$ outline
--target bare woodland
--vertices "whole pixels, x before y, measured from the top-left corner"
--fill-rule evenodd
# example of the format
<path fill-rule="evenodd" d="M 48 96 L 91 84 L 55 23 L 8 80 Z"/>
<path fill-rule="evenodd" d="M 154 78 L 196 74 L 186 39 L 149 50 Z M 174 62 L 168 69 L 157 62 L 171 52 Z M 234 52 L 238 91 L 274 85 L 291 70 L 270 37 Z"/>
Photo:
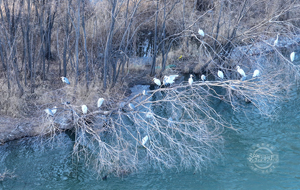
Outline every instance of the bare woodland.
<path fill-rule="evenodd" d="M 43 133 L 53 136 L 71 125 L 74 136 L 73 159 L 82 160 L 101 175 L 123 175 L 140 169 L 150 165 L 161 170 L 168 168 L 201 170 L 219 159 L 222 154 L 222 133 L 225 129 L 238 130 L 224 119 L 215 108 L 215 100 L 229 105 L 233 110 L 247 113 L 249 107 L 267 117 L 274 117 L 276 104 L 286 97 L 291 85 L 299 76 L 298 66 L 289 59 L 290 49 L 295 48 L 297 44 L 299 9 L 300 3 L 296 1 L 270 0 L 257 1 L 243 0 L 234 1 L 220 0 L 106 0 L 93 2 L 85 0 L 12 0 L 2 0 L 0 12 L 1 35 L 0 52 L 1 114 L 17 117 L 33 117 L 41 123 Z M 126 92 L 133 80 L 136 85 L 141 78 L 150 81 L 155 76 L 161 78 L 167 74 L 181 74 L 207 75 L 208 80 L 204 82 L 195 78 L 192 86 L 183 80 L 165 88 L 156 87 L 145 94 L 140 93 L 129 98 Z M 151 66 L 138 68 L 128 60 L 136 56 L 141 42 L 140 35 L 151 31 L 152 44 L 148 55 L 151 59 Z M 43 109 L 58 106 L 57 112 L 54 117 L 46 116 Z M 237 65 L 241 66 L 247 74 L 247 80 L 240 80 L 241 76 L 236 70 Z M 60 79 L 61 75 L 70 79 L 71 85 L 65 85 Z M 105 100 L 101 108 L 96 108 L 96 102 L 102 96 Z M 259 69 L 261 74 L 258 78 L 251 77 L 255 69 Z M 81 107 L 84 103 L 89 109 L 87 114 L 81 113 Z M 224 73 L 224 79 L 220 80 L 217 76 L 218 69 Z M 206 32 L 204 37 L 198 34 L 198 28 Z M 150 138 L 144 145 L 141 140 L 146 136 Z M 278 45 L 272 42 L 279 36 Z M 169 65 L 176 65 L 176 69 L 172 69 Z M 131 108 L 128 104 L 133 104 L 135 108 Z"/>

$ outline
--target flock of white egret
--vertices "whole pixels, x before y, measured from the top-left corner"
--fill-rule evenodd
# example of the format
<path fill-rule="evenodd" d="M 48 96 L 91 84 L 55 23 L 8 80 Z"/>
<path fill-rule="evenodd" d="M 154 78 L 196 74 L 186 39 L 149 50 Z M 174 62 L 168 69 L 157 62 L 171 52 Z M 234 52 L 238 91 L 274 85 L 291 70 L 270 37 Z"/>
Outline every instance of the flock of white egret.
<path fill-rule="evenodd" d="M 165 86 L 173 84 L 175 82 L 174 80 L 180 75 L 170 75 L 168 76 L 164 76 L 163 81 L 162 81 Z M 45 109 L 45 112 L 49 115 L 53 117 L 56 112 L 57 108 L 55 105 L 55 107 L 51 109 L 49 108 Z M 240 68 L 240 66 L 237 66 L 237 71 L 242 77 L 241 81 L 242 79 L 243 81 L 246 77 L 246 75 L 243 69 Z M 224 73 L 220 70 L 218 70 L 217 75 L 222 81 L 224 78 Z M 154 77 L 153 80 L 156 85 L 161 86 L 162 84 L 160 79 Z M 97 102 L 97 107 L 100 108 L 104 101 L 104 98 L 99 98 Z M 88 109 L 86 105 L 82 105 L 81 107 L 82 109 L 82 113 L 85 114 L 87 113 Z M 256 69 L 253 74 L 252 77 L 254 78 L 259 76 L 260 72 L 260 71 Z M 66 84 L 70 85 L 70 84 L 69 80 L 65 77 L 61 77 L 62 82 L 66 83 Z M 189 79 L 188 80 L 189 85 L 192 85 L 194 81 L 193 79 L 193 75 L 191 74 Z M 290 58 L 291 62 L 293 62 L 295 58 L 295 52 L 293 52 L 290 54 Z M 197 33 L 203 37 L 205 36 L 205 35 L 204 31 L 201 29 L 199 29 Z M 279 34 L 277 34 L 277 37 L 275 41 L 274 42 L 274 46 L 278 45 L 278 40 Z M 133 110 L 135 109 L 134 105 L 130 103 L 128 105 L 131 110 Z M 201 79 L 202 81 L 206 81 L 206 77 L 205 75 L 201 75 Z M 146 91 L 144 89 L 143 94 L 144 95 L 146 95 Z"/>
<path fill-rule="evenodd" d="M 53 109 L 48 108 L 44 110 L 47 114 L 49 116 L 54 116 L 55 112 L 56 114 L 57 108 L 56 106 L 52 108 Z M 97 102 L 97 107 L 100 108 L 104 101 L 104 98 L 99 98 Z M 87 114 L 88 109 L 86 105 L 82 105 L 81 107 L 82 111 L 83 114 Z M 66 83 L 66 84 L 70 85 L 70 84 L 69 80 L 65 77 L 61 77 L 62 82 Z"/>
<path fill-rule="evenodd" d="M 162 83 L 161 83 L 160 79 L 154 77 L 153 80 L 156 85 L 161 86 L 162 84 L 166 86 L 174 83 L 176 78 L 180 76 L 178 75 L 170 75 L 168 76 L 164 76 Z M 53 109 L 48 108 L 44 110 L 47 114 L 49 116 L 54 116 L 57 110 L 56 106 L 52 108 Z M 243 80 L 247 78 L 246 74 L 243 69 L 240 68 L 240 66 L 237 66 L 237 72 L 242 76 L 241 80 Z M 145 146 L 145 145 L 149 139 L 149 138 L 148 134 L 142 138 L 142 145 Z M 88 108 L 85 104 L 81 106 L 82 112 L 83 114 L 87 114 L 88 110 Z M 224 78 L 224 73 L 220 70 L 218 70 L 217 75 L 222 81 Z M 104 101 L 104 98 L 99 98 L 97 102 L 97 107 L 100 108 Z M 253 73 L 252 78 L 258 77 L 260 74 L 260 72 L 257 68 Z M 191 74 L 190 73 L 190 78 L 188 79 L 188 83 L 190 86 L 194 83 L 193 77 L 195 77 Z M 61 77 L 62 82 L 66 83 L 66 84 L 70 85 L 70 84 L 69 80 L 65 77 Z M 293 62 L 295 58 L 295 52 L 290 53 L 290 58 L 291 62 Z M 203 37 L 205 36 L 205 34 L 203 30 L 199 29 L 197 33 Z M 152 112 L 147 112 L 146 114 L 146 118 L 150 118 L 154 116 Z M 129 102 L 128 106 L 131 110 L 135 110 L 135 106 Z M 274 46 L 278 46 L 278 40 L 279 34 L 277 34 L 277 38 L 274 42 Z M 206 77 L 203 73 L 201 77 L 202 82 L 206 81 Z M 169 118 L 168 121 L 169 125 L 172 121 L 172 118 Z M 142 94 L 145 95 L 147 94 L 146 90 L 144 90 Z"/>
<path fill-rule="evenodd" d="M 172 75 L 168 76 L 164 76 L 163 81 L 163 85 L 172 84 L 174 83 L 174 80 L 180 75 Z M 241 80 L 245 80 L 247 76 L 244 71 L 244 70 L 239 67 L 241 66 L 237 66 L 237 72 L 242 76 Z M 217 75 L 222 81 L 224 78 L 224 73 L 220 70 L 218 70 Z M 153 80 L 156 85 L 160 86 L 162 85 L 160 79 L 154 77 Z M 252 78 L 258 77 L 260 74 L 260 72 L 257 68 L 253 73 Z M 194 81 L 193 78 L 194 77 L 191 73 L 190 75 L 190 78 L 188 80 L 188 84 L 191 85 L 192 85 Z M 203 82 L 206 81 L 206 76 L 202 74 L 201 77 L 201 79 Z M 144 95 L 144 92 L 143 93 Z"/>
<path fill-rule="evenodd" d="M 293 62 L 295 58 L 295 52 L 293 52 L 290 54 L 290 58 L 291 62 Z M 278 40 L 279 34 L 277 34 L 277 37 L 274 41 L 274 42 L 273 46 L 277 46 L 278 44 Z"/>
<path fill-rule="evenodd" d="M 57 108 L 55 105 L 52 109 L 48 108 L 47 108 L 44 110 L 48 116 L 54 116 L 55 112 L 56 114 Z M 97 107 L 100 108 L 103 103 L 105 99 L 103 98 L 99 98 L 97 102 Z M 82 105 L 81 108 L 83 114 L 87 114 L 88 108 L 86 105 Z"/>

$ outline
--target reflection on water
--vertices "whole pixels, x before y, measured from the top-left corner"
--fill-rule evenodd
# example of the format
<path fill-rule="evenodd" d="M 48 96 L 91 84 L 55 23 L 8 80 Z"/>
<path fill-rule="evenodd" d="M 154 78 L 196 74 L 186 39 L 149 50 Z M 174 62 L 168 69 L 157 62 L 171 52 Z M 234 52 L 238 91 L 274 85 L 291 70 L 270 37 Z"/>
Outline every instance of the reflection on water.
<path fill-rule="evenodd" d="M 0 147 L 0 173 L 6 168 L 15 171 L 16 178 L 11 179 L 7 179 L 0 183 L 0 189 L 298 189 L 300 186 L 300 123 L 299 107 L 300 103 L 298 94 L 296 90 L 293 95 L 293 99 L 281 105 L 277 112 L 279 116 L 273 120 L 264 118 L 254 112 L 246 116 L 240 112 L 225 112 L 225 117 L 235 128 L 239 128 L 238 132 L 228 129 L 224 133 L 225 145 L 224 158 L 214 165 L 201 173 L 193 174 L 193 171 L 179 172 L 168 170 L 164 173 L 149 170 L 129 175 L 121 179 L 111 176 L 105 181 L 98 180 L 96 174 L 82 163 L 77 163 L 72 157 L 71 152 L 73 145 L 71 140 L 67 135 L 63 134 L 58 135 L 56 140 L 52 147 L 42 146 L 37 138 L 26 139 L 10 142 Z M 252 170 L 249 165 L 248 159 L 250 150 L 253 145 L 263 143 L 274 147 L 279 157 L 279 162 L 271 173 L 263 174 Z M 224 109 L 221 104 L 218 109 Z M 249 109 L 253 110 L 250 105 Z"/>

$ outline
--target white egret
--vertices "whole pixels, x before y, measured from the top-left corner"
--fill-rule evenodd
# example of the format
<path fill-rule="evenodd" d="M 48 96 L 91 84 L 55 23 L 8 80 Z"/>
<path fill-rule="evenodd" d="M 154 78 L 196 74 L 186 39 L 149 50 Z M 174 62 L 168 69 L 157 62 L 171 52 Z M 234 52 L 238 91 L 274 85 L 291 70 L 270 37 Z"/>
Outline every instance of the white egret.
<path fill-rule="evenodd" d="M 169 76 L 164 76 L 163 84 L 165 85 L 169 84 L 173 84 L 176 77 L 180 76 L 178 75 L 171 75 Z"/>
<path fill-rule="evenodd" d="M 70 84 L 69 80 L 65 77 L 61 77 L 62 81 L 65 83 L 70 85 Z"/>
<path fill-rule="evenodd" d="M 51 110 L 54 116 L 55 112 L 56 114 L 57 108 L 55 105 Z"/>
<path fill-rule="evenodd" d="M 218 74 L 217 72 L 219 78 L 223 79 L 224 77 L 224 75 L 222 71 L 218 70 Z"/>
<path fill-rule="evenodd" d="M 153 80 L 156 85 L 161 86 L 161 81 L 158 79 L 154 77 Z"/>
<path fill-rule="evenodd" d="M 129 103 L 128 106 L 131 110 L 135 110 L 135 106 L 131 103 Z"/>
<path fill-rule="evenodd" d="M 295 52 L 293 52 L 290 54 L 290 58 L 291 62 L 293 62 L 295 58 Z"/>
<path fill-rule="evenodd" d="M 241 76 L 242 74 L 242 77 L 246 77 L 246 75 L 243 69 L 241 69 L 238 65 L 237 67 L 237 71 L 238 71 Z"/>
<path fill-rule="evenodd" d="M 97 107 L 100 108 L 104 101 L 104 98 L 99 98 L 97 102 Z"/>
<path fill-rule="evenodd" d="M 261 72 L 257 69 L 256 69 L 253 74 L 253 78 L 258 77 L 260 73 Z"/>
<path fill-rule="evenodd" d="M 193 76 L 194 75 L 190 74 L 190 77 L 188 81 L 189 85 L 192 85 L 193 81 Z"/>
<path fill-rule="evenodd" d="M 203 38 L 205 35 L 205 34 L 203 30 L 199 29 L 198 32 L 198 34 L 202 36 Z"/>
<path fill-rule="evenodd" d="M 54 116 L 54 114 L 53 114 L 51 109 L 48 108 L 44 110 L 47 114 L 48 116 L 51 115 L 49 116 Z"/>
<path fill-rule="evenodd" d="M 277 37 L 275 41 L 274 42 L 274 46 L 277 46 L 278 42 L 278 37 L 279 35 L 277 33 Z"/>
<path fill-rule="evenodd" d="M 146 118 L 152 118 L 153 117 L 153 113 L 151 112 L 147 112 L 146 114 Z"/>
<path fill-rule="evenodd" d="M 148 135 L 146 135 L 142 140 L 142 145 L 145 146 L 145 145 L 149 139 Z"/>
<path fill-rule="evenodd" d="M 206 80 L 206 76 L 205 75 L 201 75 L 201 80 L 204 81 Z"/>
<path fill-rule="evenodd" d="M 87 111 L 88 109 L 86 105 L 82 105 L 82 110 L 83 114 L 87 114 Z"/>
<path fill-rule="evenodd" d="M 145 90 L 144 89 L 142 93 L 144 96 L 147 95 L 147 91 Z"/>

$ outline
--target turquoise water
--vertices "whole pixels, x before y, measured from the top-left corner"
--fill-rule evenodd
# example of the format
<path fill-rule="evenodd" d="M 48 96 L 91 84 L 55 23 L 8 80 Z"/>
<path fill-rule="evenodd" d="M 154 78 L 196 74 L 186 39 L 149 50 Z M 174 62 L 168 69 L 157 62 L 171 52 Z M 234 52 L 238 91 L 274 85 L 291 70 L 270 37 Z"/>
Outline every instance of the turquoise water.
<path fill-rule="evenodd" d="M 0 174 L 6 169 L 14 172 L 15 178 L 7 178 L 0 183 L 0 189 L 300 189 L 300 119 L 299 110 L 300 104 L 298 91 L 296 91 L 290 96 L 295 97 L 280 105 L 276 111 L 277 117 L 272 119 L 263 117 L 257 114 L 250 103 L 248 110 L 254 110 L 246 116 L 239 112 L 223 112 L 224 117 L 236 128 L 240 128 L 237 132 L 230 129 L 226 129 L 223 134 L 225 141 L 223 156 L 218 162 L 213 164 L 208 168 L 199 173 L 193 173 L 193 171 L 175 172 L 177 171 L 167 170 L 163 173 L 158 171 L 148 170 L 130 174 L 121 178 L 110 176 L 104 181 L 98 179 L 96 174 L 89 168 L 73 159 L 71 153 L 73 143 L 69 137 L 65 134 L 58 135 L 55 143 L 50 146 L 41 145 L 41 139 L 37 138 L 27 138 L 20 140 L 10 142 L 0 146 Z M 250 152 L 254 150 L 250 149 L 257 144 L 265 146 L 272 146 L 279 158 L 279 162 L 273 165 L 273 170 L 268 173 L 264 173 L 251 169 L 251 164 L 248 160 Z M 218 109 L 222 110 L 224 105 L 221 104 Z"/>

